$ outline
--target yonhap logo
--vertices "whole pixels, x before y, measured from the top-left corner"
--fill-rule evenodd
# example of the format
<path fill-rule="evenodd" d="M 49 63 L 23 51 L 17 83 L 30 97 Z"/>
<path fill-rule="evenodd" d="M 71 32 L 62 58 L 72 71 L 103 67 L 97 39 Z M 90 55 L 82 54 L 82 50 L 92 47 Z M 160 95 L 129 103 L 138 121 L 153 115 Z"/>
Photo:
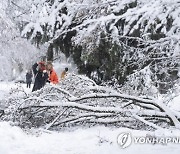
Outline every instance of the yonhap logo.
<path fill-rule="evenodd" d="M 130 143 L 137 144 L 159 144 L 166 145 L 170 143 L 179 144 L 180 144 L 180 136 L 164 136 L 166 135 L 160 136 L 155 136 L 146 134 L 145 136 L 132 136 L 132 134 L 128 132 L 123 132 L 119 134 L 117 138 L 117 144 L 123 149 L 127 148 L 128 147 L 132 144 Z"/>
<path fill-rule="evenodd" d="M 127 132 L 122 132 L 124 133 L 119 134 L 117 140 L 117 142 L 122 149 L 123 147 L 123 149 L 128 147 L 128 145 L 129 147 L 132 142 L 132 138 L 131 134 Z"/>

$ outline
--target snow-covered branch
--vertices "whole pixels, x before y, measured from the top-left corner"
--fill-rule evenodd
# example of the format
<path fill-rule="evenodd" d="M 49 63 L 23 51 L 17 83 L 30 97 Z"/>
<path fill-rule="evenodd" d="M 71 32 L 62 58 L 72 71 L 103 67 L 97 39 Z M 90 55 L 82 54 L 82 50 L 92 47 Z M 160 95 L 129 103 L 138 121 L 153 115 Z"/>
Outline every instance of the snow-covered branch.
<path fill-rule="evenodd" d="M 48 85 L 41 89 L 29 95 L 28 98 L 25 96 L 20 98 L 19 97 L 15 104 L 12 98 L 8 101 L 9 105 L 8 109 L 4 109 L 4 111 L 0 118 L 12 120 L 17 123 L 22 127 L 42 127 L 46 129 L 60 129 L 64 127 L 68 127 L 80 125 L 83 126 L 89 125 L 87 126 L 102 124 L 110 126 L 118 126 L 130 127 L 135 129 L 139 129 L 143 124 L 143 128 L 156 129 L 173 126 L 174 127 L 179 128 L 180 115 L 176 113 L 170 109 L 163 103 L 155 99 L 148 99 L 143 97 L 139 97 L 125 94 L 121 94 L 121 93 L 112 88 L 105 87 L 96 85 L 93 81 L 85 77 L 72 74 L 67 76 L 65 80 L 62 81 L 60 85 Z"/>

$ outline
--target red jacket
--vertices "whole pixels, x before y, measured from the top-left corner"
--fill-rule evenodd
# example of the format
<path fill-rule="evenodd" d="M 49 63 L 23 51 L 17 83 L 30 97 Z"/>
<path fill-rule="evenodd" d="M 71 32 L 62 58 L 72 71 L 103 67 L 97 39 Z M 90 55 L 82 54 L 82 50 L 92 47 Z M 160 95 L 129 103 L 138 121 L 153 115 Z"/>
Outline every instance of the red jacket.
<path fill-rule="evenodd" d="M 59 82 L 58 77 L 54 69 L 53 68 L 50 72 L 49 79 L 50 82 L 54 84 L 60 83 Z"/>

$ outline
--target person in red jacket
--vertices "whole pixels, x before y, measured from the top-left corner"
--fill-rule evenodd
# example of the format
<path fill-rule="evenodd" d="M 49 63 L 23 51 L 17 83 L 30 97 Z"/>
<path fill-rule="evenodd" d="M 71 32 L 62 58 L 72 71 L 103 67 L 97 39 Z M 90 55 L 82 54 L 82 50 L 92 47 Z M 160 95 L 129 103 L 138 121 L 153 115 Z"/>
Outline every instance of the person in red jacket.
<path fill-rule="evenodd" d="M 47 62 L 46 68 L 49 76 L 49 79 L 48 77 L 49 82 L 54 84 L 58 84 L 59 82 L 57 74 L 53 68 L 53 66 L 51 62 Z"/>
<path fill-rule="evenodd" d="M 32 92 L 40 89 L 45 86 L 46 83 L 48 78 L 48 74 L 46 70 L 46 66 L 45 62 L 42 61 L 42 62 L 35 63 L 32 67 L 32 68 L 34 75 L 35 80 L 34 85 L 32 91 Z"/>

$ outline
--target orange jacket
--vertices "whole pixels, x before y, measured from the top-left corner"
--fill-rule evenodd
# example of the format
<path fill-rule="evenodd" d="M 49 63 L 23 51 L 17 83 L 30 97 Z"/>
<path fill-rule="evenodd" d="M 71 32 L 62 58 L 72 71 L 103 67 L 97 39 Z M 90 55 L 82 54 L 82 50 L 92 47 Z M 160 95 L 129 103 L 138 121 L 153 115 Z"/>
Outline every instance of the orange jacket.
<path fill-rule="evenodd" d="M 60 83 L 59 82 L 58 77 L 54 69 L 52 69 L 49 76 L 49 81 L 54 84 Z"/>

